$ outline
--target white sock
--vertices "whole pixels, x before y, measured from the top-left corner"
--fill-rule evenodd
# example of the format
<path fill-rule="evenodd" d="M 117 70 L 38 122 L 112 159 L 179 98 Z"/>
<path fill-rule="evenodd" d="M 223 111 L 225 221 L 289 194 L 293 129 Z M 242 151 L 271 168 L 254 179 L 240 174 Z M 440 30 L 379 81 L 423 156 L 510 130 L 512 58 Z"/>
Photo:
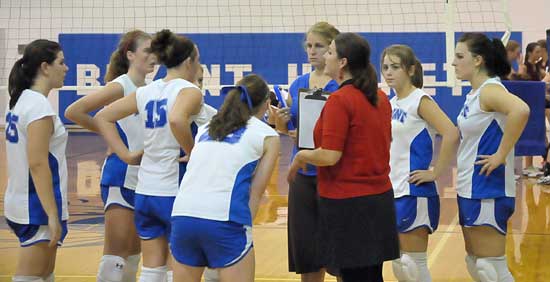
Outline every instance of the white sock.
<path fill-rule="evenodd" d="M 97 278 L 97 282 L 121 282 L 124 274 L 126 264 L 126 260 L 122 257 L 111 255 L 104 255 L 101 259 L 98 271 Z"/>
<path fill-rule="evenodd" d="M 167 271 L 167 277 L 166 281 L 169 282 L 173 282 L 173 272 L 174 271 L 171 270 Z"/>
<path fill-rule="evenodd" d="M 122 281 L 125 282 L 136 282 L 136 276 L 139 266 L 139 264 L 141 257 L 140 253 L 135 255 L 132 255 L 127 257 L 126 261 L 126 265 L 123 276 Z"/>
<path fill-rule="evenodd" d="M 411 256 L 406 253 L 401 253 L 401 257 L 392 261 L 392 267 L 394 275 L 399 282 L 412 282 L 418 280 L 418 269 L 415 262 Z"/>
<path fill-rule="evenodd" d="M 505 256 L 502 256 L 498 257 L 491 257 L 479 258 L 476 260 L 483 262 L 485 262 L 489 264 L 493 267 L 497 274 L 497 281 L 500 282 L 513 282 L 515 281 L 508 268 L 507 262 Z M 483 281 L 483 279 L 480 280 Z"/>
<path fill-rule="evenodd" d="M 206 268 L 203 275 L 204 279 L 205 282 L 220 282 L 218 270 L 216 269 Z"/>
<path fill-rule="evenodd" d="M 168 270 L 167 266 L 162 266 L 154 268 L 150 268 L 148 267 L 142 266 L 141 273 L 139 281 L 142 282 L 165 282 L 167 278 L 167 270 Z"/>
<path fill-rule="evenodd" d="M 55 276 L 53 272 L 48 276 L 46 276 L 48 277 L 43 280 L 46 282 L 54 282 L 55 280 Z"/>
<path fill-rule="evenodd" d="M 408 255 L 412 258 L 415 263 L 417 267 L 418 273 L 418 278 L 417 282 L 432 282 L 431 277 L 427 264 L 427 253 L 425 252 L 403 252 L 403 253 Z"/>
<path fill-rule="evenodd" d="M 12 282 L 45 282 L 41 277 L 33 276 L 13 276 L 12 278 Z"/>

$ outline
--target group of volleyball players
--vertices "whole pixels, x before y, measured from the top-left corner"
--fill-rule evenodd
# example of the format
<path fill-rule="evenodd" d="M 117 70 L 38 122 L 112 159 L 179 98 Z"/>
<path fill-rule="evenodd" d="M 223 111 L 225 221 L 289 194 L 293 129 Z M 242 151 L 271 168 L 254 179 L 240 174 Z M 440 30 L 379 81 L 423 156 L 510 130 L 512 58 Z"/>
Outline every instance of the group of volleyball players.
<path fill-rule="evenodd" d="M 66 117 L 87 129 L 102 134 L 110 148 L 102 170 L 101 195 L 105 205 L 105 244 L 97 276 L 97 282 L 135 281 L 141 255 L 143 259 L 139 281 L 200 281 L 204 267 L 219 268 L 220 278 L 225 281 L 252 281 L 254 274 L 254 255 L 251 234 L 251 225 L 262 195 L 271 175 L 279 150 L 278 133 L 261 121 L 269 105 L 269 89 L 265 81 L 257 75 L 248 75 L 227 91 L 225 103 L 218 112 L 204 103 L 199 86 L 202 72 L 199 49 L 190 39 L 164 29 L 153 36 L 141 31 L 133 31 L 124 35 L 112 56 L 105 79 L 107 86 L 73 104 L 66 110 Z M 24 56 L 14 64 L 9 80 L 10 107 L 7 115 L 6 138 L 9 163 L 9 182 L 6 194 L 5 217 L 22 244 L 19 259 L 13 281 L 53 281 L 56 246 L 61 244 L 67 232 L 67 168 L 65 154 L 67 133 L 46 98 L 51 89 L 61 87 L 67 70 L 60 44 L 46 40 L 35 40 L 26 47 Z M 152 71 L 157 61 L 167 68 L 166 76 L 146 85 L 145 76 Z M 101 109 L 94 117 L 89 113 Z"/>
<path fill-rule="evenodd" d="M 511 67 L 507 60 L 505 48 L 500 40 L 490 39 L 480 33 L 467 33 L 462 36 L 457 44 L 453 65 L 458 79 L 470 81 L 472 88 L 457 118 L 458 127 L 454 125 L 429 94 L 423 91 L 422 66 L 411 48 L 405 45 L 393 45 L 383 49 L 380 66 L 381 74 L 396 95 L 391 99 L 392 113 L 392 141 L 390 149 L 390 177 L 394 192 L 401 256 L 392 263 L 394 274 L 399 281 L 431 281 L 427 260 L 428 236 L 438 228 L 440 209 L 440 204 L 436 182 L 437 178 L 444 174 L 453 158 L 457 158 L 457 183 L 459 218 L 465 241 L 467 271 L 475 281 L 490 282 L 505 282 L 514 281 L 507 265 L 505 253 L 505 238 L 508 220 L 515 208 L 514 155 L 513 149 L 529 117 L 529 107 L 517 97 L 509 93 L 499 80 L 509 73 Z M 289 190 L 289 221 L 288 226 L 289 270 L 301 274 L 301 281 L 324 281 L 325 267 L 319 241 L 319 198 L 315 168 L 309 167 L 294 177 Z M 305 47 L 309 61 L 314 68 L 313 72 L 298 77 L 290 87 L 290 102 L 297 100 L 299 88 L 321 88 L 330 92 L 337 90 L 339 85 L 326 74 L 323 54 L 339 33 L 333 26 L 321 22 L 312 26 L 306 34 Z M 293 103 L 290 107 L 279 110 L 277 130 L 294 137 L 296 130 L 291 130 L 297 122 L 297 103 Z M 433 161 L 436 133 L 442 137 L 437 160 Z M 298 152 L 295 146 L 293 156 Z"/>
<path fill-rule="evenodd" d="M 457 78 L 469 81 L 472 87 L 457 118 L 457 129 L 428 94 L 421 90 L 422 84 L 421 66 L 410 48 L 402 45 L 394 45 L 384 50 L 382 61 L 382 74 L 389 86 L 395 90 L 396 95 L 391 101 L 393 112 L 392 118 L 391 177 L 396 199 L 397 222 L 401 245 L 401 257 L 393 262 L 394 273 L 399 281 L 432 281 L 427 265 L 428 234 L 434 233 L 438 225 L 440 205 L 435 180 L 442 175 L 453 157 L 458 142 L 457 163 L 457 183 L 459 220 L 462 227 L 467 255 L 466 260 L 467 269 L 474 281 L 491 282 L 508 282 L 514 280 L 507 266 L 505 251 L 505 237 L 507 230 L 507 222 L 515 208 L 514 155 L 513 148 L 523 130 L 529 115 L 529 107 L 516 96 L 509 93 L 499 80 L 510 72 L 510 66 L 506 59 L 506 51 L 501 41 L 497 39 L 489 40 L 485 35 L 477 33 L 466 33 L 457 42 L 453 64 Z M 430 170 L 433 155 L 435 131 L 442 136 L 441 146 L 435 166 Z"/>
<path fill-rule="evenodd" d="M 253 281 L 255 264 L 251 228 L 261 197 L 274 170 L 280 147 L 278 133 L 262 120 L 270 105 L 268 84 L 259 76 L 250 74 L 222 92 L 228 95 L 218 112 L 205 104 L 198 84 L 202 73 L 199 48 L 189 38 L 163 30 L 153 35 L 137 30 L 124 34 L 116 50 L 112 53 L 103 88 L 73 103 L 65 113 L 66 117 L 85 128 L 102 135 L 110 147 L 101 174 L 101 191 L 105 212 L 105 242 L 97 276 L 97 282 L 135 281 L 140 261 L 142 265 L 139 281 L 200 281 L 205 267 L 214 268 L 222 281 Z M 515 189 L 513 166 L 513 147 L 522 132 L 529 114 L 528 106 L 505 89 L 498 79 L 511 71 L 503 44 L 477 33 L 466 33 L 458 40 L 453 64 L 458 78 L 470 81 L 472 88 L 457 119 L 458 129 L 423 89 L 422 68 L 411 47 L 393 44 L 382 52 L 380 73 L 396 95 L 391 100 L 392 141 L 390 148 L 390 177 L 394 194 L 401 255 L 393 261 L 393 272 L 399 281 L 431 281 L 427 263 L 428 238 L 438 227 L 440 203 L 435 180 L 445 172 L 453 157 L 457 158 L 457 184 L 459 217 L 465 241 L 467 270 L 476 282 L 513 282 L 504 253 L 507 222 L 515 209 Z M 5 218 L 20 241 L 20 251 L 13 281 L 54 281 L 56 250 L 67 234 L 67 167 L 65 153 L 68 133 L 46 98 L 52 89 L 61 87 L 67 70 L 60 44 L 46 40 L 35 40 L 26 47 L 23 57 L 15 63 L 9 77 L 9 109 L 6 115 L 6 136 L 9 181 L 5 196 Z M 289 207 L 289 270 L 302 274 L 302 281 L 323 281 L 326 265 L 319 247 L 318 191 L 315 167 L 311 166 L 290 178 Z M 297 119 L 297 93 L 299 88 L 322 88 L 333 92 L 340 86 L 325 71 L 325 52 L 340 32 L 328 23 L 316 23 L 305 35 L 305 48 L 314 71 L 299 77 L 290 87 L 290 107 L 275 111 L 278 132 L 294 136 Z M 144 80 L 158 62 L 166 67 L 167 75 L 148 84 Z M 442 136 L 438 159 L 431 169 L 436 132 Z"/>

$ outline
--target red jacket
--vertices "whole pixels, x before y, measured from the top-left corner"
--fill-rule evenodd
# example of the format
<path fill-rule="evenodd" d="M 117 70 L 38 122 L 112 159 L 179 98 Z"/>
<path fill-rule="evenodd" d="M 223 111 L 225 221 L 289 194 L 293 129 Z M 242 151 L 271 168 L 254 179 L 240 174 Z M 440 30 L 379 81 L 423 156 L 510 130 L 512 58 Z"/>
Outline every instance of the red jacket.
<path fill-rule="evenodd" d="M 334 166 L 318 167 L 318 190 L 321 197 L 336 199 L 341 199 L 385 193 L 392 188 L 389 176 L 390 168 L 389 164 L 391 135 L 391 106 L 386 94 L 378 89 L 378 101 L 377 106 L 372 106 L 363 93 L 352 84 L 344 83 L 338 90 L 331 94 L 323 109 L 314 129 L 314 135 L 315 147 L 343 152 L 341 158 Z"/>

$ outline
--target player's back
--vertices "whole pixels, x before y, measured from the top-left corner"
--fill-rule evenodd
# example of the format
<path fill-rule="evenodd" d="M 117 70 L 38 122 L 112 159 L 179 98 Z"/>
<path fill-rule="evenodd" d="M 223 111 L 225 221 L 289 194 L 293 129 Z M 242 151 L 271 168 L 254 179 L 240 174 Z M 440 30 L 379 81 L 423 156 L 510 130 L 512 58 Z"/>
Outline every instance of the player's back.
<path fill-rule="evenodd" d="M 144 126 L 144 152 L 140 167 L 136 192 L 140 194 L 156 196 L 175 196 L 177 193 L 179 182 L 182 173 L 179 164 L 180 150 L 180 146 L 171 131 L 168 121 L 168 116 L 180 91 L 185 88 L 197 88 L 195 85 L 183 79 L 174 79 L 167 82 L 161 79 L 159 79 L 137 90 L 136 98 L 139 114 Z"/>

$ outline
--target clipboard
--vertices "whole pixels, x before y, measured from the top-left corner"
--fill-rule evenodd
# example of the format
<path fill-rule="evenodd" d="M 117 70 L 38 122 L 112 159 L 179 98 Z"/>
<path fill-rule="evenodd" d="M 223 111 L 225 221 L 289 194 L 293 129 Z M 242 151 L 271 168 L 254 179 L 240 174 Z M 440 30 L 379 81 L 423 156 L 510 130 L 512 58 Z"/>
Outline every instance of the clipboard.
<path fill-rule="evenodd" d="M 323 108 L 330 94 L 322 89 L 308 89 L 300 88 L 298 95 L 298 120 L 297 141 L 299 149 L 314 149 L 313 130 Z"/>

